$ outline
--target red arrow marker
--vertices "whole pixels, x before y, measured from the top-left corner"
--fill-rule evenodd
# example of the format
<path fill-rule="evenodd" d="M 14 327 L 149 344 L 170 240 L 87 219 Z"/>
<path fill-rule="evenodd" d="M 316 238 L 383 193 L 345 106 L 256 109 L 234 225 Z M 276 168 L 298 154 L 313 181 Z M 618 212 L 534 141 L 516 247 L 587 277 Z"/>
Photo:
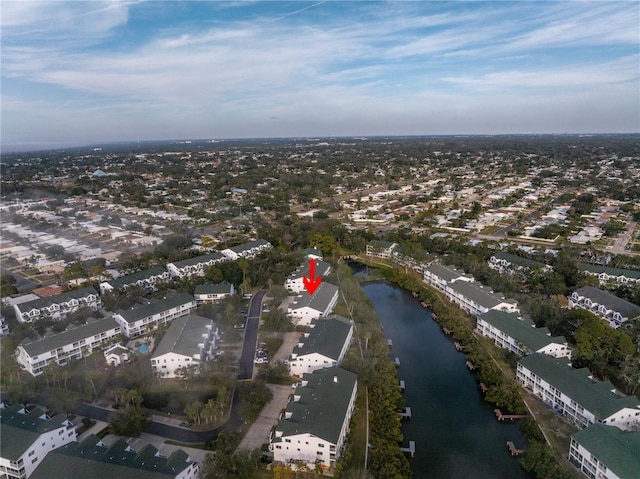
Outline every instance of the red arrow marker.
<path fill-rule="evenodd" d="M 309 263 L 310 268 L 309 273 L 309 278 L 303 275 L 303 283 L 309 294 L 312 295 L 316 290 L 321 283 L 321 275 L 314 279 L 315 265 L 315 260 L 310 258 Z"/>

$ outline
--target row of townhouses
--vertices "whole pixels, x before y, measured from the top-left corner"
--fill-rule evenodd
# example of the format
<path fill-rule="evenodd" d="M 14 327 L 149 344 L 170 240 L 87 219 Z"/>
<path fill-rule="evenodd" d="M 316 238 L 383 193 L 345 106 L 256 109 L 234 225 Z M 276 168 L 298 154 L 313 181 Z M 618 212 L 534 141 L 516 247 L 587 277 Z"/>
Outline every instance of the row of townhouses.
<path fill-rule="evenodd" d="M 198 463 L 191 460 L 187 453 L 179 449 L 164 457 L 154 446 L 146 445 L 136 451 L 120 438 L 108 446 L 93 434 L 78 442 L 75 427 L 63 413 L 50 418 L 42 408 L 35 406 L 28 408 L 16 404 L 6 408 L 3 403 L 0 407 L 0 435 L 2 439 L 2 448 L 0 452 L 0 476 L 9 479 L 55 479 L 88 478 L 151 479 L 196 479 L 198 475 Z"/>
<path fill-rule="evenodd" d="M 92 286 L 80 289 L 71 291 L 52 296 L 44 297 L 25 302 L 14 304 L 14 310 L 16 314 L 16 318 L 19 322 L 26 323 L 44 319 L 51 319 L 58 320 L 65 319 L 68 314 L 75 312 L 84 307 L 90 308 L 93 311 L 97 311 L 101 304 L 98 294 Z"/>
<path fill-rule="evenodd" d="M 572 352 L 564 336 L 552 337 L 547 328 L 538 328 L 529 320 L 521 317 L 516 304 L 494 296 L 484 288 L 472 290 L 474 278 L 450 267 L 434 263 L 412 268 L 423 274 L 424 282 L 438 290 L 468 313 L 475 315 L 477 320 L 476 332 L 493 340 L 496 345 L 522 357 L 517 364 L 517 379 L 520 384 L 574 424 L 583 428 L 572 436 L 569 459 L 588 478 L 621 479 L 637 479 L 640 465 L 640 401 L 637 397 L 622 395 L 609 381 L 597 381 L 588 369 L 574 369 L 569 362 Z M 612 327 L 618 327 L 625 321 L 638 315 L 640 308 L 601 290 L 588 286 L 577 290 L 569 298 L 569 307 L 583 307 L 608 320 Z M 490 266 L 498 271 L 510 273 L 530 268 L 548 269 L 547 265 L 504 254 L 496 254 L 490 260 Z M 582 265 L 584 270 L 597 276 L 602 283 L 613 281 L 620 283 L 636 282 L 640 276 L 640 272 Z M 390 259 L 405 266 L 399 259 L 397 246 L 390 243 L 372 247 L 370 256 Z"/>

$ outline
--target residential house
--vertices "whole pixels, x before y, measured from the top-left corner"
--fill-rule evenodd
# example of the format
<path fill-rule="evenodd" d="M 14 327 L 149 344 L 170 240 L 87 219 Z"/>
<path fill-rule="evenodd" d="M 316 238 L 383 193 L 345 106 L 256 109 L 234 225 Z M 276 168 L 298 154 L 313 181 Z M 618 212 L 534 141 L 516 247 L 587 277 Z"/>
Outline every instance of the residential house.
<path fill-rule="evenodd" d="M 122 330 L 122 334 L 131 339 L 144 335 L 154 330 L 159 326 L 167 324 L 174 319 L 191 313 L 196 307 L 196 302 L 193 296 L 186 293 L 177 293 L 160 300 L 156 300 L 148 304 L 135 306 L 128 310 L 121 310 L 114 314 L 114 318 L 120 325 Z"/>
<path fill-rule="evenodd" d="M 300 377 L 321 368 L 340 366 L 350 346 L 353 335 L 353 323 L 348 319 L 338 315 L 331 315 L 327 317 L 312 320 L 305 333 L 301 335 L 288 360 L 289 369 L 291 374 Z"/>
<path fill-rule="evenodd" d="M 69 291 L 64 293 L 14 305 L 14 309 L 16 313 L 16 319 L 21 322 L 30 322 L 42 319 L 49 318 L 60 320 L 65 319 L 67 315 L 78 310 L 83 307 L 89 308 L 93 311 L 97 311 L 101 304 L 100 298 L 93 287 L 86 287 L 81 289 Z"/>
<path fill-rule="evenodd" d="M 214 358 L 217 340 L 219 340 L 218 330 L 213 320 L 191 314 L 174 319 L 151 357 L 151 364 L 153 372 L 162 378 L 175 378 L 177 369 L 183 367 L 194 366 L 198 367 L 203 363 Z"/>
<path fill-rule="evenodd" d="M 95 350 L 120 339 L 121 330 L 119 324 L 112 318 L 105 318 L 88 322 L 83 325 L 75 327 L 71 326 L 65 331 L 33 341 L 25 340 L 19 345 L 16 351 L 16 360 L 22 368 L 34 376 L 40 375 L 48 364 L 55 362 L 61 366 L 66 365 L 69 361 L 89 356 Z"/>
<path fill-rule="evenodd" d="M 612 328 L 617 328 L 622 325 L 625 321 L 640 315 L 640 306 L 617 297 L 607 292 L 591 286 L 585 286 L 573 292 L 568 298 L 568 304 L 570 309 L 576 307 L 588 310 L 597 315 L 607 320 Z"/>
<path fill-rule="evenodd" d="M 130 359 L 132 355 L 132 351 L 128 348 L 119 344 L 115 344 L 110 347 L 106 349 L 103 353 L 106 363 L 112 366 L 118 366 L 124 363 Z"/>
<path fill-rule="evenodd" d="M 272 248 L 271 243 L 265 240 L 260 239 L 258 240 L 250 241 L 240 245 L 225 249 L 221 253 L 230 260 L 236 260 L 240 258 L 250 259 L 256 256 L 262 252 Z"/>
<path fill-rule="evenodd" d="M 379 240 L 371 240 L 366 246 L 366 255 L 369 256 L 384 259 L 390 258 L 392 254 L 394 249 L 398 247 L 398 244 L 387 241 Z"/>
<path fill-rule="evenodd" d="M 319 276 L 327 276 L 331 270 L 331 265 L 323 261 L 315 259 L 311 259 L 302 265 L 287 277 L 284 287 L 294 292 L 299 293 L 306 289 L 303 281 L 303 277 L 313 280 Z M 315 261 L 314 270 L 314 278 L 311 278 L 310 271 L 310 262 Z"/>
<path fill-rule="evenodd" d="M 321 250 L 314 248 L 307 248 L 299 252 L 304 258 L 308 260 L 308 259 L 323 260 L 323 254 Z"/>
<path fill-rule="evenodd" d="M 217 264 L 228 261 L 228 258 L 220 252 L 215 252 L 213 253 L 199 256 L 167 264 L 167 269 L 171 277 L 175 277 L 176 276 L 182 278 L 194 276 L 204 276 L 205 272 L 211 267 Z"/>
<path fill-rule="evenodd" d="M 511 273 L 519 271 L 527 271 L 533 269 L 539 269 L 544 271 L 548 271 L 552 270 L 551 266 L 547 265 L 543 263 L 509 253 L 501 252 L 496 252 L 488 261 L 488 266 L 500 273 Z"/>
<path fill-rule="evenodd" d="M 166 269 L 160 266 L 156 266 L 151 268 L 131 274 L 119 277 L 119 278 L 103 282 L 100 285 L 100 290 L 101 294 L 114 290 L 121 291 L 134 285 L 144 289 L 156 290 L 155 284 L 159 282 L 170 280 L 170 274 Z"/>
<path fill-rule="evenodd" d="M 578 268 L 585 273 L 597 277 L 601 284 L 612 282 L 624 284 L 631 283 L 640 283 L 640 271 L 636 270 L 623 269 L 619 268 L 612 268 L 604 266 L 585 264 L 579 264 Z"/>
<path fill-rule="evenodd" d="M 305 290 L 289 305 L 287 313 L 298 325 L 309 325 L 312 320 L 321 317 L 329 315 L 337 302 L 338 296 L 338 287 L 330 283 L 322 282 L 317 288 L 312 296 Z"/>
<path fill-rule="evenodd" d="M 2 446 L 0 450 L 0 476 L 9 479 L 27 479 L 31 477 L 34 471 L 52 451 L 69 443 L 76 440 L 75 426 L 67 420 L 66 414 L 61 414 L 51 417 L 41 408 L 36 406 L 26 409 L 21 405 L 15 404 L 9 407 L 0 406 L 0 436 L 2 440 Z"/>
<path fill-rule="evenodd" d="M 194 296 L 198 305 L 206 303 L 213 303 L 234 295 L 235 291 L 233 284 L 226 281 L 215 284 L 208 282 L 204 284 L 196 286 L 194 293 Z"/>
<path fill-rule="evenodd" d="M 621 429 L 629 429 L 640 425 L 640 400 L 634 396 L 624 396 L 617 393 L 614 386 L 608 381 L 600 382 L 595 380 L 587 368 L 575 369 L 568 364 L 566 358 L 555 358 L 541 353 L 533 353 L 519 360 L 516 375 L 518 382 L 544 401 L 547 405 L 580 427 L 585 427 L 590 424 L 599 423 L 616 426 Z"/>
<path fill-rule="evenodd" d="M 479 334 L 492 339 L 497 346 L 519 355 L 524 356 L 532 352 L 537 352 L 550 355 L 554 357 L 571 357 L 572 350 L 563 336 L 552 337 L 547 328 L 536 328 L 534 323 L 529 319 L 522 318 L 519 314 L 495 310 L 490 310 L 477 316 L 477 330 Z"/>
<path fill-rule="evenodd" d="M 640 475 L 640 431 L 622 431 L 616 427 L 599 424 L 594 424 L 577 432 L 572 435 L 569 453 L 569 461 L 589 479 L 638 479 Z"/>
<path fill-rule="evenodd" d="M 288 404 L 271 435 L 269 449 L 274 453 L 274 461 L 285 463 L 301 462 L 313 468 L 317 462 L 324 468 L 333 467 L 341 456 L 349 429 L 349 423 L 355 407 L 357 384 L 357 375 L 338 367 L 315 370 L 312 374 L 304 374 L 303 378 L 294 391 L 293 398 Z"/>
<path fill-rule="evenodd" d="M 158 449 L 151 444 L 147 444 L 135 450 L 122 439 L 118 439 L 108 446 L 95 435 L 89 435 L 80 442 L 72 442 L 50 452 L 33 473 L 32 479 L 90 479 L 107 478 L 130 479 L 198 479 L 199 464 L 191 460 L 190 456 L 182 449 L 178 449 L 167 456 L 162 455 Z"/>

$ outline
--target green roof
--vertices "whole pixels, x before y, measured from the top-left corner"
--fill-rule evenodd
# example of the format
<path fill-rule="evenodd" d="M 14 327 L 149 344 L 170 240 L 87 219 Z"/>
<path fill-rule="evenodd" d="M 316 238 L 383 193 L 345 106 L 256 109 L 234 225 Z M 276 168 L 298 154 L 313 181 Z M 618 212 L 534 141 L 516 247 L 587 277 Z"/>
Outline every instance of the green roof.
<path fill-rule="evenodd" d="M 589 377 L 591 374 L 587 368 L 575 369 L 567 364 L 567 359 L 558 359 L 539 353 L 533 353 L 519 361 L 520 364 L 559 390 L 587 410 L 594 414 L 597 420 L 604 420 L 624 408 L 639 408 L 640 400 L 634 396 L 620 396 L 611 391 L 615 389 L 610 381 L 598 382 Z"/>
<path fill-rule="evenodd" d="M 573 434 L 572 438 L 585 448 L 603 464 L 621 479 L 638 479 L 640 475 L 640 431 L 623 431 L 616 427 L 599 424 L 594 424 Z"/>
<path fill-rule="evenodd" d="M 158 454 L 158 450 L 153 445 L 146 445 L 138 451 L 132 451 L 124 440 L 119 439 L 110 446 L 106 448 L 95 435 L 90 435 L 81 442 L 73 442 L 49 452 L 32 474 L 29 479 L 89 479 L 106 478 L 129 479 L 158 479 L 162 477 L 169 477 L 173 478 L 190 466 L 192 462 L 187 462 L 189 456 L 183 450 L 177 450 L 168 457 L 163 457 Z"/>
<path fill-rule="evenodd" d="M 546 265 L 540 262 L 519 256 L 514 254 L 503 252 L 497 252 L 494 256 L 500 260 L 504 260 L 510 263 L 516 264 L 521 266 L 532 267 L 543 267 Z"/>
<path fill-rule="evenodd" d="M 120 325 L 111 317 L 88 322 L 85 324 L 45 338 L 30 342 L 26 340 L 21 343 L 22 347 L 32 358 L 36 356 L 50 351 L 96 335 L 114 329 L 120 330 Z"/>
<path fill-rule="evenodd" d="M 148 279 L 152 277 L 161 275 L 167 272 L 167 270 L 160 266 L 156 266 L 151 268 L 127 275 L 118 278 L 108 282 L 110 285 L 116 289 L 119 289 L 125 286 L 136 283 L 137 281 L 144 280 Z"/>
<path fill-rule="evenodd" d="M 41 309 L 52 305 L 65 303 L 73 299 L 81 299 L 93 294 L 99 300 L 97 291 L 92 286 L 65 292 L 57 295 L 46 297 L 31 301 L 19 304 L 18 307 L 21 312 L 27 312 L 33 309 Z"/>
<path fill-rule="evenodd" d="M 203 335 L 207 335 L 208 331 L 207 326 L 212 325 L 214 320 L 195 315 L 188 315 L 174 319 L 152 355 L 152 359 L 171 352 L 190 357 L 198 354 L 200 350 L 198 345 L 203 343 Z"/>
<path fill-rule="evenodd" d="M 204 284 L 196 286 L 194 294 L 231 294 L 232 285 L 228 281 L 223 281 L 223 282 L 215 284 L 208 282 Z"/>
<path fill-rule="evenodd" d="M 251 241 L 229 248 L 229 249 L 237 254 L 241 254 L 246 251 L 248 251 L 255 247 L 271 246 L 269 242 L 263 239 L 259 239 Z"/>
<path fill-rule="evenodd" d="M 323 257 L 323 254 L 321 250 L 314 248 L 307 248 L 301 251 L 300 250 L 300 254 L 304 256 L 313 255 L 317 256 L 321 258 Z"/>
<path fill-rule="evenodd" d="M 178 293 L 167 297 L 165 299 L 154 301 L 145 305 L 138 305 L 128 310 L 118 310 L 116 313 L 126 320 L 128 323 L 132 323 L 142 319 L 176 307 L 182 305 L 195 302 L 194 297 L 187 293 Z"/>
<path fill-rule="evenodd" d="M 299 356 L 313 353 L 317 353 L 332 359 L 337 360 L 353 326 L 350 320 L 338 315 L 332 315 L 325 318 L 312 320 L 311 325 L 307 330 L 308 336 L 299 340 L 304 345 L 294 347 L 293 352 Z"/>
<path fill-rule="evenodd" d="M 640 279 L 640 271 L 638 270 L 623 269 L 619 268 L 614 268 L 603 266 L 580 263 L 578 267 L 595 274 L 605 273 L 611 276 L 624 276 L 631 279 Z"/>
<path fill-rule="evenodd" d="M 334 444 L 338 442 L 342 426 L 347 413 L 350 400 L 357 383 L 357 375 L 353 373 L 338 367 L 331 367 L 303 375 L 303 381 L 308 381 L 307 385 L 296 388 L 294 395 L 300 397 L 299 401 L 290 402 L 285 409 L 293 415 L 289 419 L 281 419 L 276 426 L 276 431 L 281 431 L 283 437 L 301 434 L 309 434 Z"/>
<path fill-rule="evenodd" d="M 305 276 L 309 279 L 310 265 L 309 261 L 308 261 L 289 275 L 288 279 L 294 280 L 299 279 Z M 328 263 L 321 260 L 315 260 L 314 274 L 315 274 L 314 278 L 320 276 L 325 276 L 329 270 L 331 265 Z"/>
<path fill-rule="evenodd" d="M 490 309 L 504 302 L 515 303 L 515 301 L 510 301 L 503 297 L 492 292 L 487 288 L 482 287 L 477 284 L 464 281 L 456 281 L 449 285 L 450 288 L 479 305 L 484 307 Z"/>
<path fill-rule="evenodd" d="M 42 434 L 65 426 L 66 416 L 62 414 L 57 415 L 49 419 L 40 419 L 46 412 L 38 406 L 26 414 L 20 413 L 23 409 L 21 405 L 15 404 L 8 408 L 0 409 L 0 436 L 2 439 L 2 457 L 16 462 Z"/>
<path fill-rule="evenodd" d="M 534 352 L 552 343 L 564 344 L 568 341 L 562 336 L 555 337 L 551 337 L 547 328 L 536 328 L 534 323 L 529 319 L 522 318 L 516 313 L 512 313 L 496 310 L 491 310 L 478 316 L 479 318 L 506 334 L 526 347 L 529 351 Z"/>
<path fill-rule="evenodd" d="M 372 240 L 367 244 L 370 246 L 375 248 L 384 249 L 388 249 L 392 247 L 395 243 L 390 242 L 385 240 Z"/>
<path fill-rule="evenodd" d="M 460 277 L 464 277 L 472 279 L 471 276 L 466 274 L 462 271 L 458 270 L 453 267 L 444 265 L 437 263 L 432 263 L 425 268 L 426 271 L 428 271 L 434 275 L 439 277 L 448 282 L 452 281 Z"/>
<path fill-rule="evenodd" d="M 226 262 L 226 257 L 219 252 L 213 252 L 215 253 L 208 254 L 173 262 L 172 264 L 179 269 L 183 268 L 187 266 L 193 266 L 197 265 L 201 263 L 206 263 L 212 261 L 216 261 L 225 260 Z"/>
<path fill-rule="evenodd" d="M 322 282 L 312 296 L 306 290 L 302 292 L 290 306 L 293 309 L 299 309 L 307 306 L 318 311 L 324 311 L 330 303 L 332 299 L 338 292 L 338 287 L 330 283 Z"/>

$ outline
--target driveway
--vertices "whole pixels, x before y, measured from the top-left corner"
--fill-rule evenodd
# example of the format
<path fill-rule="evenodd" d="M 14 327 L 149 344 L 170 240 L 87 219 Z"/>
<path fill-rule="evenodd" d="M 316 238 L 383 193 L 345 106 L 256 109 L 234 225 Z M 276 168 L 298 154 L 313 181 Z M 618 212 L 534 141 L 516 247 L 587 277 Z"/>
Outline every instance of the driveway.
<path fill-rule="evenodd" d="M 262 300 L 267 291 L 263 289 L 253 295 L 250 303 L 246 325 L 242 352 L 239 363 L 239 367 L 240 371 L 238 375 L 238 380 L 250 380 L 253 375 L 253 369 L 255 352 L 257 341 L 258 330 L 262 308 Z"/>

